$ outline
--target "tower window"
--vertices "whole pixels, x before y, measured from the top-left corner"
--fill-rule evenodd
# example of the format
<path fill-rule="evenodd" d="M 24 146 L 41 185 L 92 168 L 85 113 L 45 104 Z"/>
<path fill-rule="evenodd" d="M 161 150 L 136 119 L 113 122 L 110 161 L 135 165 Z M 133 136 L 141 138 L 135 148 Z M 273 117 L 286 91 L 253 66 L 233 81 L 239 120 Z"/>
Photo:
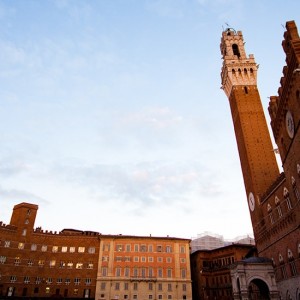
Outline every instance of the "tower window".
<path fill-rule="evenodd" d="M 244 87 L 244 90 L 245 94 L 248 94 L 248 88 L 246 87 Z"/>
<path fill-rule="evenodd" d="M 232 46 L 233 54 L 237 56 L 238 56 L 239 59 L 240 55 L 239 49 L 237 44 L 233 44 Z"/>

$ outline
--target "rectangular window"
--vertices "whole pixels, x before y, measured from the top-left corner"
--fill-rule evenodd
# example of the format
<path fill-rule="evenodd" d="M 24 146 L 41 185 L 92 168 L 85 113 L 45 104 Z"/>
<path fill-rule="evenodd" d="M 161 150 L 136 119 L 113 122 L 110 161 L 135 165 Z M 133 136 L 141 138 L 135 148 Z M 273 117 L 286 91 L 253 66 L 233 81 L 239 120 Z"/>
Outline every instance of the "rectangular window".
<path fill-rule="evenodd" d="M 36 284 L 40 284 L 42 280 L 42 278 L 40 277 L 36 277 L 35 282 Z"/>
<path fill-rule="evenodd" d="M 182 263 L 186 263 L 186 259 L 185 258 L 181 258 L 180 261 Z"/>
<path fill-rule="evenodd" d="M 136 282 L 134 282 L 133 288 L 134 290 L 138 290 L 138 283 Z"/>
<path fill-rule="evenodd" d="M 56 253 L 57 251 L 58 253 L 58 246 L 53 246 L 52 248 L 52 252 Z"/>
<path fill-rule="evenodd" d="M 139 262 L 139 257 L 138 256 L 134 256 L 134 262 Z"/>
<path fill-rule="evenodd" d="M 76 295 L 78 294 L 78 288 L 76 288 L 73 290 L 73 294 Z"/>
<path fill-rule="evenodd" d="M 18 245 L 18 249 L 23 250 L 25 245 L 23 244 L 25 243 L 20 242 Z"/>
<path fill-rule="evenodd" d="M 0 256 L 0 263 L 3 264 L 6 262 L 6 256 Z"/>
<path fill-rule="evenodd" d="M 105 282 L 101 282 L 100 288 L 101 290 L 105 290 L 106 286 L 106 283 Z"/>
<path fill-rule="evenodd" d="M 74 278 L 74 283 L 75 285 L 79 285 L 80 283 L 80 278 Z"/>
<path fill-rule="evenodd" d="M 181 278 L 186 278 L 186 270 L 185 269 L 181 269 Z"/>
<path fill-rule="evenodd" d="M 153 252 L 153 245 L 151 244 L 149 245 L 148 246 L 148 252 Z"/>
<path fill-rule="evenodd" d="M 172 247 L 168 245 L 167 247 L 166 245 L 166 251 L 167 253 L 171 253 L 172 251 Z"/>
<path fill-rule="evenodd" d="M 153 290 L 153 283 L 149 283 L 148 286 L 149 290 Z"/>
<path fill-rule="evenodd" d="M 142 268 L 141 271 L 141 277 L 144 278 L 146 277 L 146 268 Z"/>
<path fill-rule="evenodd" d="M 122 260 L 122 256 L 117 256 L 116 259 L 117 262 L 121 262 Z"/>
<path fill-rule="evenodd" d="M 31 267 L 33 264 L 33 260 L 31 259 L 29 259 L 27 263 L 27 265 Z"/>
<path fill-rule="evenodd" d="M 157 262 L 162 262 L 163 260 L 163 258 L 161 257 L 157 257 Z"/>
<path fill-rule="evenodd" d="M 20 264 L 20 257 L 15 257 L 14 263 L 16 266 Z"/>
<path fill-rule="evenodd" d="M 31 251 L 36 251 L 37 249 L 37 244 L 32 244 L 31 247 Z"/>
<path fill-rule="evenodd" d="M 121 244 L 117 244 L 119 245 L 116 245 L 116 251 L 119 252 L 123 251 L 123 246 Z"/>
<path fill-rule="evenodd" d="M 129 289 L 129 285 L 126 281 L 124 284 L 124 290 L 128 290 Z"/>
<path fill-rule="evenodd" d="M 41 250 L 42 252 L 46 252 L 47 250 L 47 245 L 42 245 Z"/>
<path fill-rule="evenodd" d="M 170 283 L 168 283 L 168 291 L 172 291 L 172 284 Z"/>
<path fill-rule="evenodd" d="M 162 291 L 162 283 L 159 283 L 158 286 L 158 290 L 161 291 Z"/>
<path fill-rule="evenodd" d="M 134 245 L 134 250 L 135 252 L 139 252 L 139 245 L 137 244 Z"/>
<path fill-rule="evenodd" d="M 76 269 L 82 269 L 83 267 L 83 263 L 79 262 L 77 263 L 76 264 Z"/>
<path fill-rule="evenodd" d="M 92 278 L 86 278 L 85 281 L 86 286 L 87 285 L 91 285 L 92 280 L 90 279 Z"/>
<path fill-rule="evenodd" d="M 149 276 L 150 278 L 154 277 L 154 275 L 153 268 L 151 267 L 149 267 L 148 272 L 149 272 Z"/>
<path fill-rule="evenodd" d="M 124 261 L 126 262 L 130 262 L 131 260 L 132 259 L 128 256 L 125 256 Z"/>
<path fill-rule="evenodd" d="M 162 246 L 161 245 L 157 245 L 157 252 L 162 252 Z"/>
<path fill-rule="evenodd" d="M 158 268 L 158 277 L 161 278 L 163 277 L 163 272 L 162 268 Z"/>
<path fill-rule="evenodd" d="M 153 299 L 153 295 L 149 295 L 148 299 L 151 300 Z"/>
<path fill-rule="evenodd" d="M 78 252 L 80 253 L 84 253 L 85 251 L 85 247 L 78 247 Z"/>
<path fill-rule="evenodd" d="M 67 267 L 68 269 L 72 269 L 73 267 L 73 261 L 72 263 L 71 261 L 67 263 Z"/>
<path fill-rule="evenodd" d="M 130 268 L 129 267 L 125 267 L 124 271 L 124 275 L 125 277 L 129 277 L 130 275 Z"/>
<path fill-rule="evenodd" d="M 180 246 L 180 253 L 185 253 L 185 246 Z"/>
<path fill-rule="evenodd" d="M 184 291 L 188 290 L 186 288 L 186 284 L 182 284 L 182 290 Z"/>
<path fill-rule="evenodd" d="M 167 277 L 170 278 L 172 277 L 172 269 L 167 269 Z"/>
<path fill-rule="evenodd" d="M 50 260 L 49 264 L 50 268 L 51 268 L 55 267 L 56 263 L 56 260 Z"/>
<path fill-rule="evenodd" d="M 102 266 L 101 271 L 102 276 L 106 277 L 107 275 L 107 267 L 103 267 Z"/>
<path fill-rule="evenodd" d="M 93 263 L 92 262 L 88 262 L 87 267 L 87 269 L 93 269 Z"/>
<path fill-rule="evenodd" d="M 88 250 L 89 255 L 90 254 L 94 254 L 95 252 L 95 247 L 89 247 Z"/>
<path fill-rule="evenodd" d="M 153 262 L 153 257 L 148 257 L 148 262 Z"/>
<path fill-rule="evenodd" d="M 162 299 L 162 295 L 158 295 L 158 299 L 161 300 Z"/>
<path fill-rule="evenodd" d="M 137 299 L 137 295 L 135 293 L 133 296 L 133 299 Z"/>
<path fill-rule="evenodd" d="M 167 298 L 168 300 L 172 299 L 172 295 L 168 295 Z"/>
<path fill-rule="evenodd" d="M 10 241 L 4 241 L 4 246 L 5 248 L 9 248 L 10 246 Z"/>
<path fill-rule="evenodd" d="M 134 277 L 138 277 L 138 268 L 134 268 L 133 271 L 133 275 Z"/>
<path fill-rule="evenodd" d="M 67 246 L 63 246 L 61 250 L 61 252 L 65 252 L 64 253 L 68 251 L 68 247 Z"/>
<path fill-rule="evenodd" d="M 71 280 L 70 278 L 66 278 L 65 280 L 65 284 L 68 285 L 70 284 Z"/>
<path fill-rule="evenodd" d="M 74 253 L 75 251 L 75 247 L 70 247 L 69 250 L 70 253 Z"/>
<path fill-rule="evenodd" d="M 147 246 L 144 244 L 143 243 L 140 247 L 140 252 L 147 252 Z"/>
<path fill-rule="evenodd" d="M 63 281 L 62 278 L 57 278 L 57 284 L 62 284 Z"/>
<path fill-rule="evenodd" d="M 60 268 L 65 268 L 66 264 L 64 261 L 60 261 L 59 269 Z"/>
<path fill-rule="evenodd" d="M 45 266 L 44 265 L 44 260 L 39 260 L 38 262 L 38 266 L 41 267 Z"/>
<path fill-rule="evenodd" d="M 141 262 L 146 262 L 146 257 L 142 256 L 144 257 L 141 257 Z"/>
<path fill-rule="evenodd" d="M 116 277 L 120 277 L 121 275 L 121 268 L 117 267 L 116 269 L 116 273 L 115 271 L 116 274 Z"/>
<path fill-rule="evenodd" d="M 120 284 L 121 283 L 117 282 L 115 284 L 115 290 L 120 290 Z"/>
<path fill-rule="evenodd" d="M 52 278 L 47 278 L 46 283 L 47 284 L 52 284 L 53 280 Z"/>
<path fill-rule="evenodd" d="M 126 244 L 126 252 L 131 252 L 131 245 L 130 244 Z"/>
<path fill-rule="evenodd" d="M 30 283 L 30 277 L 29 276 L 25 276 L 24 279 L 24 283 L 26 284 Z"/>
<path fill-rule="evenodd" d="M 50 293 L 50 287 L 46 287 L 45 289 L 45 293 L 48 294 Z"/>
<path fill-rule="evenodd" d="M 171 263 L 172 262 L 172 258 L 171 257 L 167 257 L 166 261 L 167 263 Z"/>

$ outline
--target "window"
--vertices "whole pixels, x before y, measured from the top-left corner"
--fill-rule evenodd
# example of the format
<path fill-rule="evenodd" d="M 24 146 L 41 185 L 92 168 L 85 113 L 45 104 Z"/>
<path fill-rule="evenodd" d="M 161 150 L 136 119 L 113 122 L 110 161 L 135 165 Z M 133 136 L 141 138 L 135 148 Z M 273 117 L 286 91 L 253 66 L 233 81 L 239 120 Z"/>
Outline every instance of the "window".
<path fill-rule="evenodd" d="M 170 283 L 168 283 L 168 291 L 172 291 L 172 284 Z"/>
<path fill-rule="evenodd" d="M 14 265 L 18 266 L 20 263 L 20 257 L 16 257 L 15 256 Z"/>
<path fill-rule="evenodd" d="M 70 260 L 67 264 L 67 268 L 70 269 L 74 268 L 73 267 L 73 262 L 71 261 Z"/>
<path fill-rule="evenodd" d="M 138 289 L 138 283 L 136 282 L 134 282 L 133 289 L 136 290 Z"/>
<path fill-rule="evenodd" d="M 162 295 L 158 295 L 158 299 L 161 300 L 162 299 Z"/>
<path fill-rule="evenodd" d="M 6 256 L 0 256 L 0 264 L 4 264 L 6 261 Z"/>
<path fill-rule="evenodd" d="M 24 279 L 24 283 L 26 284 L 30 283 L 30 277 L 29 276 L 25 276 Z"/>
<path fill-rule="evenodd" d="M 56 260 L 50 260 L 49 264 L 50 268 L 51 268 L 55 267 L 56 263 Z"/>
<path fill-rule="evenodd" d="M 137 256 L 134 257 L 134 262 L 139 262 L 139 257 Z"/>
<path fill-rule="evenodd" d="M 180 261 L 181 263 L 185 263 L 186 261 L 186 259 L 185 258 L 181 258 Z"/>
<path fill-rule="evenodd" d="M 41 267 L 45 266 L 44 265 L 44 262 L 46 261 L 43 260 L 39 260 L 38 262 L 38 266 Z"/>
<path fill-rule="evenodd" d="M 124 290 L 128 290 L 129 289 L 129 285 L 126 281 L 124 284 Z"/>
<path fill-rule="evenodd" d="M 144 244 L 143 243 L 140 247 L 140 252 L 147 252 L 147 246 Z"/>
<path fill-rule="evenodd" d="M 131 250 L 131 246 L 132 245 L 128 244 L 126 246 L 126 252 L 130 252 Z"/>
<path fill-rule="evenodd" d="M 171 253 L 172 251 L 172 250 L 171 246 L 167 245 L 169 246 L 166 246 L 166 251 L 167 253 Z"/>
<path fill-rule="evenodd" d="M 47 295 L 48 294 L 50 293 L 50 287 L 46 287 L 45 291 Z"/>
<path fill-rule="evenodd" d="M 69 250 L 70 253 L 74 253 L 75 251 L 75 247 L 70 247 Z"/>
<path fill-rule="evenodd" d="M 86 286 L 87 285 L 91 285 L 92 280 L 90 279 L 92 278 L 86 278 L 85 281 Z"/>
<path fill-rule="evenodd" d="M 162 283 L 159 283 L 158 286 L 158 290 L 161 291 L 162 291 Z"/>
<path fill-rule="evenodd" d="M 289 196 L 289 192 L 285 186 L 284 188 L 283 195 L 287 205 L 288 210 L 291 210 L 292 208 L 292 207 Z"/>
<path fill-rule="evenodd" d="M 75 285 L 79 285 L 80 283 L 80 278 L 74 278 L 74 283 Z"/>
<path fill-rule="evenodd" d="M 115 284 L 115 290 L 120 290 L 120 284 L 121 283 L 117 282 Z"/>
<path fill-rule="evenodd" d="M 186 284 L 182 284 L 182 291 L 186 291 L 187 289 L 186 288 Z"/>
<path fill-rule="evenodd" d="M 141 262 L 146 262 L 146 257 L 142 256 L 144 257 L 141 257 Z"/>
<path fill-rule="evenodd" d="M 166 263 L 171 263 L 172 262 L 172 258 L 171 257 L 167 257 L 166 261 L 168 262 Z"/>
<path fill-rule="evenodd" d="M 172 277 L 172 269 L 167 269 L 167 277 L 170 278 Z"/>
<path fill-rule="evenodd" d="M 46 283 L 47 284 L 52 284 L 53 280 L 52 278 L 47 278 Z"/>
<path fill-rule="evenodd" d="M 116 251 L 120 252 L 124 250 L 123 249 L 122 245 L 118 244 L 120 245 L 116 245 Z"/>
<path fill-rule="evenodd" d="M 32 244 L 31 247 L 31 251 L 36 251 L 37 249 L 37 244 Z"/>
<path fill-rule="evenodd" d="M 10 241 L 4 241 L 4 247 L 6 248 L 10 247 Z"/>
<path fill-rule="evenodd" d="M 101 290 L 105 290 L 106 286 L 106 283 L 105 282 L 101 282 L 100 288 Z"/>
<path fill-rule="evenodd" d="M 66 264 L 64 261 L 60 261 L 59 269 L 60 268 L 65 268 Z"/>
<path fill-rule="evenodd" d="M 88 249 L 88 253 L 93 254 L 95 253 L 95 247 L 89 247 Z"/>
<path fill-rule="evenodd" d="M 92 262 L 88 262 L 87 267 L 87 269 L 93 269 L 93 263 Z"/>
<path fill-rule="evenodd" d="M 16 275 L 12 275 L 11 277 L 10 275 L 10 282 L 13 282 L 11 283 L 16 282 L 17 278 Z"/>
<path fill-rule="evenodd" d="M 117 262 L 121 262 L 122 260 L 122 256 L 117 256 L 116 259 Z M 108 257 L 107 256 L 107 258 L 108 258 Z"/>
<path fill-rule="evenodd" d="M 149 267 L 148 272 L 149 272 L 149 276 L 150 278 L 154 276 L 153 269 L 152 267 Z"/>
<path fill-rule="evenodd" d="M 24 228 L 22 231 L 22 236 L 26 236 L 27 232 L 26 228 L 25 230 Z"/>
<path fill-rule="evenodd" d="M 36 277 L 35 282 L 35 284 L 40 284 L 42 280 L 42 278 L 40 277 Z"/>
<path fill-rule="evenodd" d="M 186 278 L 186 270 L 185 269 L 181 269 L 181 278 Z"/>
<path fill-rule="evenodd" d="M 80 253 L 84 253 L 85 251 L 85 247 L 78 247 L 78 252 Z"/>
<path fill-rule="evenodd" d="M 33 260 L 31 259 L 29 259 L 27 263 L 27 265 L 31 267 L 33 264 Z"/>
<path fill-rule="evenodd" d="M 24 243 L 20 242 L 18 245 L 18 249 L 22 250 L 23 248 L 24 250 L 24 245 L 25 247 Z"/>
<path fill-rule="evenodd" d="M 73 290 L 73 294 L 76 295 L 78 294 L 78 288 L 76 288 Z"/>
<path fill-rule="evenodd" d="M 168 295 L 167 298 L 168 300 L 171 299 L 172 299 L 172 295 Z"/>
<path fill-rule="evenodd" d="M 102 261 L 109 261 L 109 256 L 102 256 Z M 118 261 L 117 258 L 116 261 Z"/>
<path fill-rule="evenodd" d="M 130 275 L 130 268 L 129 267 L 125 267 L 124 271 L 124 275 L 125 277 L 129 277 Z"/>
<path fill-rule="evenodd" d="M 148 252 L 153 252 L 153 245 L 151 244 L 149 245 L 148 246 Z"/>
<path fill-rule="evenodd" d="M 66 278 L 65 280 L 65 284 L 68 285 L 70 284 L 71 280 L 70 278 Z"/>
<path fill-rule="evenodd" d="M 158 268 L 158 277 L 161 278 L 163 277 L 163 272 L 162 268 Z"/>
<path fill-rule="evenodd" d="M 83 267 L 83 263 L 82 262 L 78 262 L 77 264 L 76 262 L 76 269 L 82 269 Z"/>
<path fill-rule="evenodd" d="M 47 250 L 47 245 L 42 245 L 41 250 L 42 252 L 46 252 Z"/>
<path fill-rule="evenodd" d="M 148 262 L 153 262 L 153 257 L 148 257 Z"/>
<path fill-rule="evenodd" d="M 161 245 L 157 245 L 157 252 L 162 252 L 162 246 Z"/>
<path fill-rule="evenodd" d="M 136 244 L 134 246 L 134 251 L 137 252 L 139 251 L 139 246 L 140 245 Z"/>
<path fill-rule="evenodd" d="M 58 246 L 53 246 L 52 249 L 53 254 L 54 253 L 58 252 Z"/>
<path fill-rule="evenodd" d="M 137 295 L 135 293 L 133 296 L 133 299 L 137 299 Z"/>
<path fill-rule="evenodd" d="M 68 251 L 68 247 L 66 246 L 62 246 L 61 252 L 65 252 L 64 253 Z"/>
<path fill-rule="evenodd" d="M 148 298 L 150 300 L 154 299 L 153 298 L 153 295 L 150 294 Z"/>
<path fill-rule="evenodd" d="M 57 284 L 62 284 L 63 281 L 62 278 L 57 278 Z"/>
<path fill-rule="evenodd" d="M 134 277 L 138 277 L 138 268 L 134 268 L 133 271 L 133 275 Z"/>
<path fill-rule="evenodd" d="M 163 260 L 162 257 L 157 257 L 157 261 L 160 262 L 164 261 Z"/>
<path fill-rule="evenodd" d="M 146 277 L 146 268 L 142 268 L 141 271 L 141 277 L 144 278 Z"/>
<path fill-rule="evenodd" d="M 103 277 L 107 276 L 107 267 L 103 267 L 102 266 L 101 271 L 102 276 L 105 276 Z"/>
<path fill-rule="evenodd" d="M 115 274 L 116 272 L 116 277 L 120 277 L 121 275 L 121 269 L 122 268 L 118 267 L 117 266 L 116 270 Z"/>
<path fill-rule="evenodd" d="M 148 285 L 148 289 L 151 290 L 153 290 L 153 283 L 150 282 Z"/>
<path fill-rule="evenodd" d="M 124 261 L 126 262 L 130 262 L 131 260 L 132 259 L 128 256 L 125 256 Z"/>

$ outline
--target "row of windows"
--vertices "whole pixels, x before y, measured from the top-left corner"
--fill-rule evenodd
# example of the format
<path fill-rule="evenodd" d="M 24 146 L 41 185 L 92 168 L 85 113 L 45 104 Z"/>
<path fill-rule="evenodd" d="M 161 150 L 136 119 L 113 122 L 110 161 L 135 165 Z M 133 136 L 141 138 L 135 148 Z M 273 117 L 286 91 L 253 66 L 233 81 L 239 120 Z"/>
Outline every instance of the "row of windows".
<path fill-rule="evenodd" d="M 120 266 L 115 269 L 115 276 L 118 277 L 124 276 L 125 277 L 146 278 L 152 278 L 156 276 L 159 278 L 163 278 L 164 276 L 168 278 L 172 278 L 173 274 L 173 270 L 170 268 L 165 269 L 163 268 L 159 268 L 155 269 L 150 267 L 148 268 L 143 267 L 141 268 L 136 268 L 138 267 L 133 268 L 125 267 L 123 270 Z M 101 267 L 101 273 L 103 277 L 109 276 L 108 275 L 108 268 L 106 267 Z M 180 270 L 181 278 L 186 278 L 186 269 L 182 269 Z"/>
<path fill-rule="evenodd" d="M 74 263 L 73 261 L 61 261 L 57 262 L 56 260 L 36 260 L 36 261 L 31 259 L 25 260 L 21 260 L 21 258 L 17 256 L 18 257 L 12 258 L 8 258 L 5 256 L 0 256 L 0 264 L 8 263 L 9 264 L 14 264 L 15 266 L 27 264 L 28 267 L 36 266 L 40 267 L 49 266 L 50 268 L 54 268 L 55 267 L 73 269 L 71 268 L 81 269 L 85 268 L 89 269 L 93 269 L 94 266 L 93 262 L 86 262 L 88 263 L 78 262 Z"/>
<path fill-rule="evenodd" d="M 123 262 L 121 261 L 128 262 L 132 261 L 135 262 L 154 262 L 154 257 L 149 257 L 141 256 L 143 257 L 136 256 L 132 257 L 128 256 L 116 256 L 115 259 L 116 262 Z M 166 263 L 172 263 L 172 257 L 166 257 L 165 260 Z M 102 261 L 107 262 L 109 261 L 109 256 L 103 256 L 102 259 Z M 164 262 L 164 258 L 162 257 L 157 257 L 156 260 L 158 262 Z M 187 262 L 186 261 L 186 259 L 184 258 L 180 258 L 180 262 L 183 263 Z"/>
<path fill-rule="evenodd" d="M 130 300 L 129 295 L 125 294 L 124 295 L 122 299 L 121 297 L 121 299 Z M 154 295 L 150 294 L 149 293 L 148 298 L 150 300 L 155 299 Z M 135 293 L 132 297 L 133 300 L 137 300 L 138 299 L 138 295 L 136 294 Z M 163 298 L 163 295 L 159 294 L 158 296 L 157 294 L 157 299 L 160 300 L 164 299 Z M 100 298 L 106 298 L 106 295 L 104 294 L 100 294 Z M 172 299 L 172 295 L 167 295 L 167 299 L 170 300 Z M 182 297 L 181 299 L 185 300 L 187 299 L 186 295 L 182 295 Z M 120 299 L 119 297 L 119 295 L 115 295 L 114 298 L 115 299 Z M 178 299 L 180 299 L 179 297 Z"/>
<path fill-rule="evenodd" d="M 63 246 L 61 247 L 57 246 L 53 246 L 41 245 L 40 250 L 43 252 L 47 252 L 48 250 L 54 253 L 60 252 L 64 253 L 68 252 L 71 253 L 75 253 L 76 251 L 76 247 L 72 247 Z M 10 248 L 11 246 L 11 241 L 7 240 L 3 241 L 3 246 L 6 248 Z M 25 247 L 25 243 L 21 242 L 19 242 L 17 246 L 17 247 L 19 250 L 23 250 Z M 95 247 L 89 247 L 86 251 L 90 254 L 94 254 L 95 252 Z M 38 245 L 36 244 L 31 244 L 30 249 L 32 251 L 37 251 L 38 249 Z M 85 253 L 86 249 L 86 247 L 78 247 L 77 250 L 78 253 Z"/>
<path fill-rule="evenodd" d="M 26 284 L 34 283 L 35 284 L 40 284 L 44 283 L 48 285 L 53 283 L 60 284 L 70 285 L 72 282 L 76 285 L 80 285 L 82 280 L 86 286 L 87 285 L 91 285 L 92 283 L 92 279 L 90 278 L 86 278 L 83 280 L 80 278 L 75 278 L 72 280 L 69 278 L 64 278 L 66 279 L 60 278 L 56 278 L 56 280 L 50 277 L 46 278 L 47 279 L 40 277 L 35 277 L 33 278 L 29 276 L 25 276 L 19 281 L 18 282 L 18 277 L 15 275 L 11 275 L 10 277 L 9 275 L 9 280 L 11 283 L 20 282 L 22 282 Z M 5 281 L 5 279 L 1 277 L 1 274 L 0 277 L 1 281 Z"/>
<path fill-rule="evenodd" d="M 132 250 L 135 252 L 154 252 L 154 250 L 157 252 L 161 252 L 172 253 L 173 251 L 172 246 L 168 245 L 167 246 L 157 245 L 154 247 L 151 243 L 150 245 L 142 244 L 133 244 L 135 245 L 127 244 L 117 244 L 115 248 L 115 251 L 120 252 L 131 252 Z M 110 244 L 103 244 L 103 251 L 110 251 Z M 180 246 L 180 253 L 185 253 L 185 246 Z"/>
<path fill-rule="evenodd" d="M 139 284 L 138 282 L 134 282 L 130 285 L 128 282 L 124 282 L 122 287 L 120 282 L 115 282 L 114 284 L 114 288 L 110 283 L 102 282 L 101 281 L 100 289 L 105 292 L 106 288 L 110 288 L 109 289 L 112 287 L 116 290 L 121 290 L 121 289 L 125 290 L 129 290 L 131 286 L 133 289 L 134 290 L 138 290 Z M 164 284 L 162 283 L 158 283 L 157 286 L 157 290 L 160 291 L 164 291 L 165 288 L 168 291 L 172 291 L 174 287 L 172 283 L 168 283 Z M 156 286 L 157 285 L 151 282 L 149 283 L 148 284 L 148 290 L 150 291 L 155 290 Z M 186 284 L 182 284 L 181 287 L 182 291 L 186 291 L 187 290 L 187 286 Z M 176 285 L 176 289 L 178 287 L 177 283 Z"/>

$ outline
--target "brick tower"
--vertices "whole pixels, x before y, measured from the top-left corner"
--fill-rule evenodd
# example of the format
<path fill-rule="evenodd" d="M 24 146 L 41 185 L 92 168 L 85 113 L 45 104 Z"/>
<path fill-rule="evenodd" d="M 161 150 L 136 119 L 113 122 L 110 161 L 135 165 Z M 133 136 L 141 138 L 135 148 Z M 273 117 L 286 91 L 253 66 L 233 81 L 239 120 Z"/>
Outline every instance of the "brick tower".
<path fill-rule="evenodd" d="M 222 33 L 220 48 L 223 59 L 223 64 L 221 73 L 222 87 L 229 100 L 234 127 L 240 159 L 246 192 L 247 194 L 252 223 L 255 237 L 263 230 L 265 224 L 262 224 L 263 216 L 263 212 L 260 208 L 260 201 L 262 196 L 267 189 L 276 179 L 279 175 L 279 172 L 265 118 L 257 86 L 257 71 L 258 67 L 252 54 L 246 55 L 242 33 L 229 28 Z"/>

